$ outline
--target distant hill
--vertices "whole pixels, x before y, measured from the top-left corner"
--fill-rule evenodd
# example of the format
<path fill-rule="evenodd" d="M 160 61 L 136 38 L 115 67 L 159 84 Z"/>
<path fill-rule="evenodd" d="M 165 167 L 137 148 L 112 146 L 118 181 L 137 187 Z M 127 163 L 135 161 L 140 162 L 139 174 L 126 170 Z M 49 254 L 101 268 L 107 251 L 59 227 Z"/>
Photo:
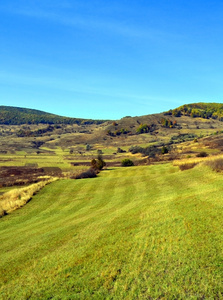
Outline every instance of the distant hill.
<path fill-rule="evenodd" d="M 184 116 L 194 118 L 215 119 L 213 120 L 223 121 L 223 104 L 219 103 L 194 103 L 192 104 L 186 104 L 174 109 L 159 114 L 147 115 L 136 117 L 126 117 L 118 120 L 119 125 L 113 126 L 107 130 L 113 130 L 113 127 L 117 130 L 135 131 L 131 129 L 137 125 L 144 124 L 154 127 L 162 122 L 162 117 L 165 121 L 165 115 L 173 118 L 178 117 Z M 100 124 L 104 123 L 110 120 L 97 120 L 77 118 L 73 118 L 61 116 L 53 114 L 38 110 L 18 107 L 4 106 L 0 106 L 0 124 L 11 125 L 34 124 L 76 124 L 81 125 Z"/>
<path fill-rule="evenodd" d="M 191 104 L 183 105 L 175 109 L 165 112 L 166 115 L 171 115 L 176 117 L 180 117 L 181 115 L 193 117 L 194 118 L 199 117 L 207 119 L 211 118 L 214 119 L 218 119 L 219 121 L 223 121 L 223 104 L 219 103 L 195 103 Z"/>
<path fill-rule="evenodd" d="M 90 145 L 94 150 L 103 148 L 112 149 L 112 155 L 115 153 L 122 153 L 121 150 L 127 151 L 131 149 L 131 155 L 137 151 L 151 150 L 150 146 L 155 146 L 159 151 L 162 146 L 169 147 L 174 144 L 198 139 L 206 136 L 223 134 L 223 104 L 209 103 L 196 103 L 181 106 L 175 109 L 162 113 L 131 117 L 127 116 L 117 120 L 90 120 L 64 117 L 32 109 L 4 106 L 0 106 L 0 123 L 5 125 L 0 127 L 0 152 L 11 151 L 35 151 L 43 146 L 52 149 L 59 147 L 73 151 L 82 152 L 86 145 Z M 69 126 L 78 124 L 82 126 Z M 10 125 L 18 125 L 14 127 Z"/>
<path fill-rule="evenodd" d="M 105 120 L 100 120 L 84 119 L 64 117 L 38 110 L 18 107 L 4 106 L 0 106 L 0 124 L 11 125 L 34 124 L 40 124 L 38 123 L 47 124 L 100 124 L 105 122 Z"/>

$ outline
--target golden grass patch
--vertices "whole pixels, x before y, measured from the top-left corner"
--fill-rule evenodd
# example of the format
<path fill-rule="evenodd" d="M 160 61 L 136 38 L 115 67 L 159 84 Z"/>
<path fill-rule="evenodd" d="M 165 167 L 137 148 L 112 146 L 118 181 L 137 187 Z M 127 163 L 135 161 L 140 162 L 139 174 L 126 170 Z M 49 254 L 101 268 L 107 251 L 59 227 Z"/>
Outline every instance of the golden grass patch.
<path fill-rule="evenodd" d="M 174 160 L 173 163 L 174 166 L 178 166 L 188 163 L 186 164 L 191 163 L 195 163 L 197 164 L 210 161 L 215 161 L 217 159 L 223 159 L 223 154 L 221 154 L 217 155 L 204 157 L 196 157 L 186 158 L 178 160 Z"/>
<path fill-rule="evenodd" d="M 49 178 L 49 179 L 32 184 L 26 187 L 13 189 L 7 192 L 0 196 L 0 217 L 13 211 L 25 205 L 31 198 L 31 197 L 46 185 L 58 179 L 56 178 Z"/>

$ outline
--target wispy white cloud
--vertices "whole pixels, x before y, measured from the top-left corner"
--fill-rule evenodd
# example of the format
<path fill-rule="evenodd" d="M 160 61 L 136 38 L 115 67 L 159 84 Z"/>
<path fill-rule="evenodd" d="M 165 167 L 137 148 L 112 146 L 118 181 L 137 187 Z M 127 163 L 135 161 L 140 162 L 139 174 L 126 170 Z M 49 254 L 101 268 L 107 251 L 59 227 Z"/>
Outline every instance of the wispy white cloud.
<path fill-rule="evenodd" d="M 176 39 L 180 37 L 178 34 L 172 33 L 155 28 L 151 27 L 144 28 L 143 26 L 137 25 L 133 22 L 117 19 L 115 17 L 109 18 L 109 16 L 105 16 L 99 14 L 97 17 L 87 11 L 86 12 L 82 9 L 81 11 L 75 10 L 75 6 L 68 1 L 63 3 L 55 1 L 53 4 L 42 7 L 39 5 L 34 6 L 24 5 L 11 8 L 4 8 L 9 13 L 24 16 L 32 18 L 36 18 L 48 20 L 52 22 L 59 23 L 66 26 L 70 26 L 85 30 L 93 31 L 95 30 L 121 36 L 135 38 L 140 38 L 160 41 L 164 39 L 169 39 L 173 38 Z"/>
<path fill-rule="evenodd" d="M 24 9 L 14 12 L 17 14 L 29 17 L 36 18 L 45 19 L 68 26 L 72 26 L 86 30 L 99 30 L 121 35 L 126 36 L 137 37 L 141 37 L 157 35 L 157 32 L 151 32 L 149 35 L 149 31 L 145 32 L 141 30 L 128 26 L 123 23 L 114 20 L 112 21 L 106 21 L 102 19 L 94 19 L 91 17 L 86 15 L 85 17 L 75 14 L 71 17 L 69 16 L 65 16 L 56 12 L 49 12 L 41 10 L 35 10 L 35 11 L 28 9 Z"/>
<path fill-rule="evenodd" d="M 163 97 L 162 95 L 149 94 L 145 92 L 144 94 L 140 94 L 137 90 L 137 88 L 131 92 L 131 90 L 118 87 L 111 88 L 110 86 L 102 86 L 98 84 L 92 84 L 85 81 L 80 80 L 80 83 L 75 79 L 65 79 L 49 77 L 28 76 L 20 74 L 12 73 L 0 72 L 0 82 L 8 84 L 14 86 L 18 85 L 21 86 L 27 86 L 37 88 L 45 88 L 49 91 L 50 90 L 54 90 L 54 92 L 57 90 L 81 95 L 92 96 L 104 97 L 104 99 L 111 99 L 120 103 L 120 101 L 124 103 L 128 100 L 128 105 L 136 103 L 138 107 L 149 106 L 153 105 L 155 101 L 156 102 L 168 103 L 169 106 L 170 104 L 174 105 L 180 105 L 179 99 L 170 98 L 167 96 Z M 101 82 L 104 79 L 98 78 L 97 82 Z M 92 82 L 95 82 L 95 78 L 92 78 Z"/>

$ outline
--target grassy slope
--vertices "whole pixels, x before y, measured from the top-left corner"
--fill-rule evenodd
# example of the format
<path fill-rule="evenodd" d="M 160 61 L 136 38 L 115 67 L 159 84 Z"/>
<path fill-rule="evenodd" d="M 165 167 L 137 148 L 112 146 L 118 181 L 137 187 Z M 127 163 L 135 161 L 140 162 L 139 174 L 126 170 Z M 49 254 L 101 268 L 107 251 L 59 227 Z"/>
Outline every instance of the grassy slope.
<path fill-rule="evenodd" d="M 202 299 L 207 298 L 214 299 L 223 298 L 222 270 L 223 246 L 222 175 L 198 168 L 182 172 L 170 165 L 155 165 L 148 167 L 136 167 L 104 171 L 98 178 L 77 181 L 67 180 L 55 182 L 46 187 L 23 208 L 0 220 L 0 299 L 147 299 Z"/>

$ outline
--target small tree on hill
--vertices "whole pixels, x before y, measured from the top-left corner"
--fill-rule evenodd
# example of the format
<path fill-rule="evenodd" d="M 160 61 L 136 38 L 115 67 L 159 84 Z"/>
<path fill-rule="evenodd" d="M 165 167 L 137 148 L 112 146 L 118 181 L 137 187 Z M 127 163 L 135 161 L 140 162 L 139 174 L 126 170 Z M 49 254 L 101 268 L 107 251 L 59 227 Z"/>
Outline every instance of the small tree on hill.
<path fill-rule="evenodd" d="M 98 154 L 98 155 L 97 159 L 94 159 L 91 161 L 91 165 L 93 169 L 99 171 L 103 169 L 106 165 L 106 164 L 103 159 L 101 154 Z"/>
<path fill-rule="evenodd" d="M 104 166 L 105 168 L 106 164 L 103 159 L 102 154 L 98 154 L 97 161 L 99 171 L 100 170 L 104 169 L 103 168 Z"/>
<path fill-rule="evenodd" d="M 91 147 L 88 143 L 86 146 L 86 151 L 90 151 L 91 149 Z"/>
<path fill-rule="evenodd" d="M 137 129 L 136 131 L 138 134 L 147 133 L 151 130 L 150 129 L 149 125 L 145 124 L 140 124 L 140 125 Z"/>
<path fill-rule="evenodd" d="M 161 153 L 164 154 L 168 153 L 168 148 L 165 146 L 163 146 L 161 150 Z"/>

